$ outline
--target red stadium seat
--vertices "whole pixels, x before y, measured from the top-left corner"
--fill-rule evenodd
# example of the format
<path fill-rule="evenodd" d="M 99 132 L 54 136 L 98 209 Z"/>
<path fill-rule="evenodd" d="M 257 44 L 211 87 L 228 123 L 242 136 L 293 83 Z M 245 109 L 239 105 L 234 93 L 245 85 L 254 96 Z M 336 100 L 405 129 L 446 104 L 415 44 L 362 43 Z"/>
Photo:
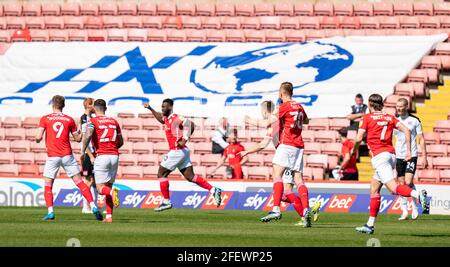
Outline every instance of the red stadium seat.
<path fill-rule="evenodd" d="M 320 28 L 323 29 L 338 29 L 340 26 L 340 18 L 338 17 L 333 17 L 323 16 L 320 22 Z"/>
<path fill-rule="evenodd" d="M 153 143 L 151 142 L 135 142 L 137 143 L 133 143 L 133 146 L 132 153 L 137 154 L 152 154 L 153 152 Z"/>
<path fill-rule="evenodd" d="M 98 4 L 94 3 L 90 3 L 88 2 L 86 3 L 81 3 L 80 8 L 80 15 L 98 16 L 99 9 Z"/>
<path fill-rule="evenodd" d="M 372 16 L 373 14 L 373 7 L 372 3 L 368 2 L 359 2 L 354 4 L 354 16 Z"/>
<path fill-rule="evenodd" d="M 148 41 L 150 41 L 165 42 L 167 39 L 167 34 L 165 30 L 155 29 L 149 29 L 147 33 L 147 37 Z"/>
<path fill-rule="evenodd" d="M 305 31 L 305 35 L 306 41 L 320 39 L 325 38 L 325 32 L 321 30 L 318 30 L 308 29 L 306 30 Z"/>
<path fill-rule="evenodd" d="M 397 3 L 393 3 L 393 15 L 399 15 L 412 16 L 413 14 L 413 7 L 412 3 L 406 2 L 399 2 Z"/>
<path fill-rule="evenodd" d="M 225 42 L 226 34 L 226 32 L 222 30 L 217 30 L 207 29 L 206 32 L 206 42 Z"/>
<path fill-rule="evenodd" d="M 417 169 L 419 170 L 424 169 L 423 166 L 423 159 L 422 157 L 418 157 L 417 162 Z M 431 157 L 427 157 L 428 167 L 426 168 L 433 168 L 433 158 Z"/>
<path fill-rule="evenodd" d="M 137 165 L 140 166 L 158 166 L 159 164 L 159 156 L 156 154 L 141 154 L 137 156 Z"/>
<path fill-rule="evenodd" d="M 434 28 L 432 29 L 440 28 L 440 18 L 435 16 L 429 16 L 431 17 L 426 16 L 422 16 L 420 20 L 420 27 L 423 28 Z"/>
<path fill-rule="evenodd" d="M 144 16 L 142 19 L 142 27 L 145 28 L 152 28 L 161 29 L 162 27 L 163 17 L 157 16 Z"/>
<path fill-rule="evenodd" d="M 6 16 L 21 16 L 22 14 L 22 6 L 20 3 L 12 2 L 8 2 L 4 4 L 3 5 L 3 15 Z"/>
<path fill-rule="evenodd" d="M 137 7 L 136 3 L 131 2 L 122 2 L 118 4 L 117 14 L 119 15 L 123 15 L 134 16 L 137 14 Z"/>
<path fill-rule="evenodd" d="M 240 18 L 238 17 L 228 17 L 224 16 L 226 17 L 221 17 L 220 24 L 221 22 L 221 28 L 224 29 L 240 29 L 241 25 L 240 24 Z"/>
<path fill-rule="evenodd" d="M 383 29 L 395 29 L 400 28 L 400 21 L 399 17 L 391 16 L 383 16 L 385 17 L 381 17 L 379 27 Z"/>
<path fill-rule="evenodd" d="M 59 4 L 57 3 L 44 3 L 46 4 L 42 4 L 41 11 L 41 15 L 44 16 L 59 16 L 61 11 L 61 8 Z"/>
<path fill-rule="evenodd" d="M 153 118 L 145 118 L 147 119 L 142 119 L 141 123 L 142 125 L 142 129 L 147 130 L 160 130 L 162 129 L 162 125 L 160 122 Z"/>
<path fill-rule="evenodd" d="M 334 3 L 334 15 L 339 16 L 352 16 L 353 14 L 353 7 L 352 3 L 342 2 L 344 3 Z"/>
<path fill-rule="evenodd" d="M 22 16 L 40 16 L 41 14 L 41 5 L 40 3 L 26 2 L 28 3 L 23 3 L 22 8 Z"/>
<path fill-rule="evenodd" d="M 206 31 L 204 30 L 198 30 L 190 29 L 186 31 L 186 41 L 191 42 L 205 42 L 206 38 Z"/>
<path fill-rule="evenodd" d="M 380 24 L 380 18 L 378 17 L 360 17 L 360 28 L 363 29 L 378 29 Z"/>
<path fill-rule="evenodd" d="M 350 123 L 350 121 L 348 119 L 344 118 L 332 118 L 334 119 L 329 119 L 329 129 L 332 130 L 338 130 L 344 127 L 348 127 Z"/>
<path fill-rule="evenodd" d="M 74 41 L 83 42 L 87 41 L 88 38 L 87 33 L 86 31 L 77 29 L 71 29 L 73 30 L 69 30 L 69 41 Z"/>
<path fill-rule="evenodd" d="M 133 147 L 133 143 L 131 142 L 124 142 L 124 145 L 119 149 L 119 153 L 122 154 L 131 154 L 132 152 Z"/>
<path fill-rule="evenodd" d="M 439 82 L 439 71 L 436 69 L 431 69 L 427 68 L 429 69 L 425 69 L 427 73 L 428 82 L 431 83 L 435 84 Z"/>
<path fill-rule="evenodd" d="M 306 18 L 302 18 L 299 22 L 299 28 L 302 29 L 319 29 L 320 27 L 320 17 L 304 17 Z"/>
<path fill-rule="evenodd" d="M 201 17 L 193 16 L 195 17 L 186 16 L 182 18 L 182 22 L 183 28 L 188 29 L 200 29 L 202 24 Z"/>
<path fill-rule="evenodd" d="M 435 51 L 435 55 L 450 55 L 450 43 L 446 43 L 442 42 L 444 43 L 438 43 L 436 46 Z"/>
<path fill-rule="evenodd" d="M 34 164 L 34 153 L 29 153 L 25 152 L 23 153 L 14 153 L 14 163 L 16 164 L 23 165 L 27 165 Z"/>
<path fill-rule="evenodd" d="M 304 180 L 313 180 L 313 175 L 312 168 L 306 167 L 305 168 L 304 166 L 302 175 Z"/>
<path fill-rule="evenodd" d="M 247 29 L 243 31 L 247 42 L 265 42 L 266 40 L 266 38 L 265 31 L 254 30 L 250 29 Z"/>
<path fill-rule="evenodd" d="M 314 118 L 309 121 L 308 128 L 310 130 L 328 130 L 329 128 L 329 119 L 327 118 Z"/>
<path fill-rule="evenodd" d="M 216 166 L 218 161 L 219 161 L 222 156 L 223 155 L 217 154 L 205 154 L 200 157 L 200 165 L 208 167 L 209 166 Z M 208 153 L 211 153 L 211 148 L 209 145 L 209 149 Z M 197 151 L 196 154 L 198 154 Z M 196 148 L 197 150 L 197 145 Z"/>
<path fill-rule="evenodd" d="M 393 14 L 393 7 L 392 3 L 386 2 L 376 2 L 374 3 L 373 4 L 373 15 L 376 16 L 392 16 Z"/>
<path fill-rule="evenodd" d="M 214 4 L 212 3 L 208 3 L 197 3 L 196 6 L 196 16 L 214 16 L 216 11 L 216 8 Z"/>
<path fill-rule="evenodd" d="M 312 3 L 305 2 L 301 2 L 299 3 L 295 3 L 294 6 L 294 15 L 297 16 L 313 16 L 314 14 L 314 7 Z"/>
<path fill-rule="evenodd" d="M 211 143 L 194 143 L 194 153 L 197 154 L 211 154 L 212 150 L 212 146 Z"/>
<path fill-rule="evenodd" d="M 142 178 L 143 176 L 143 168 L 140 166 L 124 166 L 122 169 L 122 177 L 125 178 Z"/>
<path fill-rule="evenodd" d="M 310 142 L 314 142 L 315 136 L 316 131 L 310 130 L 306 130 L 302 131 L 302 136 L 303 140 L 305 143 Z"/>
<path fill-rule="evenodd" d="M 450 120 L 441 120 L 436 122 L 436 126 L 434 127 L 434 131 L 437 132 L 450 132 Z M 5 138 L 6 140 L 6 135 Z"/>
<path fill-rule="evenodd" d="M 39 175 L 39 167 L 40 166 L 32 164 L 34 165 L 20 165 L 19 167 L 19 171 L 18 175 L 21 176 L 27 176 L 34 177 Z"/>
<path fill-rule="evenodd" d="M 162 23 L 162 27 L 164 28 L 181 29 L 182 25 L 182 21 L 180 16 L 167 16 L 163 19 Z"/>
<path fill-rule="evenodd" d="M 225 3 L 220 2 L 216 4 L 216 11 L 215 15 L 218 16 L 235 16 L 235 6 L 233 5 L 235 4 L 223 2 Z"/>
<path fill-rule="evenodd" d="M 84 20 L 86 20 L 82 17 L 70 16 L 65 16 L 64 19 L 64 28 L 67 29 L 83 29 L 84 27 Z M 120 23 L 116 23 L 111 25 L 112 26 L 116 28 L 120 28 L 122 25 L 120 20 Z M 111 28 L 109 27 L 110 25 L 108 24 L 107 24 L 105 28 Z M 114 16 L 115 20 L 119 20 L 120 18 L 115 17 Z M 107 19 L 109 18 L 104 17 Z"/>
<path fill-rule="evenodd" d="M 401 16 L 400 19 L 400 28 L 419 28 L 420 26 L 420 21 L 419 17 L 411 16 Z"/>
<path fill-rule="evenodd" d="M 26 17 L 26 22 L 25 24 L 26 28 L 31 29 L 44 29 L 45 27 L 45 22 L 44 17 L 28 17 L 27 19 Z"/>
<path fill-rule="evenodd" d="M 450 167 L 450 157 L 435 157 L 437 158 L 433 158 L 433 168 L 436 169 L 449 169 Z"/>
<path fill-rule="evenodd" d="M 134 130 L 128 132 L 128 141 L 131 142 L 146 142 L 147 140 L 148 135 L 148 131 L 146 130 Z"/>
<path fill-rule="evenodd" d="M 141 16 L 152 16 L 156 15 L 157 11 L 157 7 L 155 3 L 149 2 L 147 2 L 143 1 L 145 2 L 140 2 L 140 3 L 137 9 L 137 14 Z"/>
<path fill-rule="evenodd" d="M 18 176 L 19 172 L 19 168 L 18 165 L 12 164 L 4 164 L 0 166 L 0 175 L 3 176 Z"/>
<path fill-rule="evenodd" d="M 184 2 L 180 2 L 182 3 L 178 3 L 176 9 L 176 14 L 179 15 L 194 16 L 196 12 L 196 7 L 194 3 Z"/>
<path fill-rule="evenodd" d="M 126 130 L 139 130 L 143 128 L 143 120 L 140 118 L 128 118 L 125 120 L 123 120 L 122 124 L 122 128 Z"/>
<path fill-rule="evenodd" d="M 0 140 L 0 152 L 9 152 L 10 148 L 11 141 L 4 140 Z"/>
<path fill-rule="evenodd" d="M 112 2 L 102 2 L 101 4 L 100 2 L 98 14 L 101 15 L 106 15 L 113 16 L 117 15 L 118 7 L 116 3 Z"/>
<path fill-rule="evenodd" d="M 333 16 L 334 14 L 334 8 L 332 3 L 324 2 L 316 2 L 314 6 L 314 15 L 317 16 Z"/>
<path fill-rule="evenodd" d="M 450 28 L 450 16 L 440 16 L 440 27 L 446 29 Z"/>
<path fill-rule="evenodd" d="M 397 103 L 398 99 L 402 98 L 406 98 L 408 100 L 409 104 L 409 109 L 413 108 L 412 107 L 412 101 L 411 97 L 407 96 L 394 95 L 390 95 L 386 97 L 384 101 L 384 106 L 387 107 L 395 107 Z"/>
<path fill-rule="evenodd" d="M 205 29 L 220 29 L 221 27 L 221 18 L 219 17 L 202 17 L 202 28 Z"/>
<path fill-rule="evenodd" d="M 315 134 L 315 142 L 326 143 L 331 143 L 336 141 L 338 138 L 337 134 L 338 135 L 336 131 L 324 130 L 320 130 L 322 131 L 317 131 Z"/>
<path fill-rule="evenodd" d="M 35 42 L 48 42 L 49 40 L 49 32 L 46 30 L 39 30 L 33 29 L 35 30 L 30 30 L 30 34 L 31 38 L 30 41 Z"/>
<path fill-rule="evenodd" d="M 245 178 L 252 180 L 269 180 L 270 178 L 270 168 L 260 167 L 251 167 L 247 168 L 248 175 L 246 176 L 244 176 L 244 180 Z"/>
<path fill-rule="evenodd" d="M 168 29 L 167 32 L 167 41 L 172 42 L 185 42 L 187 37 L 186 36 L 186 32 L 185 30 L 173 29 Z"/>
<path fill-rule="evenodd" d="M 414 97 L 415 95 L 415 89 L 413 83 L 398 83 L 395 87 L 394 93 L 397 95 L 401 95 Z"/>
<path fill-rule="evenodd" d="M 330 156 L 329 154 L 328 159 L 328 168 L 331 169 L 335 169 L 337 167 L 339 160 L 339 156 Z"/>
<path fill-rule="evenodd" d="M 175 16 L 176 14 L 176 4 L 171 2 L 164 2 L 162 3 L 158 3 L 157 6 L 157 15 L 168 16 Z"/>
<path fill-rule="evenodd" d="M 260 17 L 260 28 L 263 29 L 280 29 L 280 17 L 274 16 L 262 16 L 264 17 Z"/>
<path fill-rule="evenodd" d="M 15 153 L 11 152 L 0 152 L 0 164 L 12 164 L 14 160 L 14 157 Z"/>
<path fill-rule="evenodd" d="M 342 144 L 340 143 L 321 143 L 321 153 L 332 156 L 340 156 L 341 154 Z"/>
<path fill-rule="evenodd" d="M 6 128 L 20 128 L 22 123 L 21 117 L 5 117 L 1 124 L 1 127 Z"/>
<path fill-rule="evenodd" d="M 137 164 L 137 159 L 138 159 L 136 154 L 123 154 L 121 155 L 120 156 L 119 165 L 122 166 L 133 166 Z"/>
<path fill-rule="evenodd" d="M 312 176 L 313 180 L 323 180 L 324 178 L 325 173 L 323 168 L 311 168 Z"/>
<path fill-rule="evenodd" d="M 443 132 L 439 133 L 436 134 L 439 134 L 439 143 L 444 144 L 450 145 L 450 132 Z"/>
<path fill-rule="evenodd" d="M 274 5 L 271 3 L 256 3 L 254 9 L 254 15 L 257 16 L 274 16 Z"/>
<path fill-rule="evenodd" d="M 450 183 L 450 170 L 440 170 L 439 173 L 440 178 L 440 182 L 449 183 Z"/>
<path fill-rule="evenodd" d="M 255 15 L 254 10 L 254 6 L 253 4 L 245 3 L 237 3 L 235 6 L 235 15 L 238 16 L 253 16 Z"/>
<path fill-rule="evenodd" d="M 6 17 L 6 29 L 24 29 L 25 27 L 26 18 L 24 17 Z"/>
<path fill-rule="evenodd" d="M 427 145 L 434 144 L 439 144 L 440 142 L 440 134 L 436 132 L 424 132 L 423 134 L 425 142 Z"/>
<path fill-rule="evenodd" d="M 107 31 L 105 30 L 95 29 L 91 29 L 87 31 L 88 37 L 88 41 L 95 41 L 102 42 L 106 41 L 107 37 Z"/>
<path fill-rule="evenodd" d="M 447 145 L 445 144 L 431 144 L 426 146 L 427 154 L 427 156 L 434 157 L 443 157 L 447 156 Z"/>
<path fill-rule="evenodd" d="M 128 29 L 128 41 L 131 42 L 143 42 L 147 41 L 147 30 L 145 29 Z"/>
<path fill-rule="evenodd" d="M 168 153 L 169 149 L 168 144 L 165 142 L 162 142 L 158 143 L 154 143 L 153 148 L 153 152 L 156 154 L 164 154 Z"/>
<path fill-rule="evenodd" d="M 304 153 L 308 155 L 311 154 L 321 154 L 321 143 L 305 143 L 304 148 Z"/>
<path fill-rule="evenodd" d="M 12 140 L 10 141 L 17 140 L 24 140 L 25 138 L 25 129 L 21 128 L 9 128 L 5 129 L 5 140 Z"/>
<path fill-rule="evenodd" d="M 103 16 L 103 27 L 104 29 L 115 28 L 122 28 L 123 26 L 123 17 L 119 16 Z M 76 17 L 67 17 L 70 18 L 78 18 Z M 67 26 L 67 23 L 66 24 Z"/>
<path fill-rule="evenodd" d="M 449 16 L 450 14 L 450 3 L 446 2 L 437 2 L 433 4 L 434 10 L 434 15 L 438 15 Z"/>
<path fill-rule="evenodd" d="M 270 166 L 272 166 L 273 155 L 269 155 L 271 154 L 267 155 L 263 155 L 263 165 L 266 166 L 272 167 Z"/>
<path fill-rule="evenodd" d="M 306 157 L 306 167 L 317 168 L 322 168 L 326 169 L 328 165 L 328 155 L 313 154 Z"/>
<path fill-rule="evenodd" d="M 340 26 L 343 29 L 359 29 L 360 27 L 360 18 L 358 17 L 343 17 Z"/>
<path fill-rule="evenodd" d="M 41 141 L 40 143 L 32 142 L 30 144 L 30 152 L 39 153 L 45 153 L 46 151 L 46 147 L 45 142 Z"/>
<path fill-rule="evenodd" d="M 413 6 L 414 14 L 415 15 L 421 15 L 432 16 L 433 14 L 433 4 L 430 2 L 414 2 Z"/>
<path fill-rule="evenodd" d="M 126 29 L 108 29 L 107 32 L 107 41 L 115 41 L 126 42 L 127 40 L 128 33 Z M 125 121 L 127 121 L 126 119 Z"/>
<path fill-rule="evenodd" d="M 299 23 L 300 21 L 298 17 L 292 17 L 282 16 L 284 17 L 280 17 L 280 28 L 283 29 L 298 29 L 299 27 Z"/>
<path fill-rule="evenodd" d="M 260 18 L 256 17 L 241 17 L 240 24 L 241 29 L 259 29 L 260 27 Z"/>
<path fill-rule="evenodd" d="M 34 153 L 35 164 L 42 165 L 44 165 L 46 162 L 47 157 L 47 153 Z"/>
<path fill-rule="evenodd" d="M 442 68 L 441 59 L 439 56 L 435 56 L 431 55 L 432 56 L 425 56 L 422 58 L 420 68 L 424 69 L 425 68 L 429 68 L 436 69 L 440 70 Z"/>
<path fill-rule="evenodd" d="M 407 82 L 417 82 L 428 83 L 428 74 L 426 70 L 424 69 L 414 69 L 410 71 L 407 78 Z"/>
<path fill-rule="evenodd" d="M 161 130 L 153 130 L 148 132 L 148 141 L 151 142 L 164 142 L 166 139 L 165 132 Z"/>
<path fill-rule="evenodd" d="M 292 3 L 280 3 L 276 2 L 274 6 L 274 15 L 279 16 L 293 16 L 294 14 L 294 7 Z"/>
<path fill-rule="evenodd" d="M 102 17 L 88 16 L 86 16 L 84 22 L 84 28 L 87 29 L 102 29 L 103 27 L 103 22 Z"/>
<path fill-rule="evenodd" d="M 439 170 L 436 170 L 426 169 L 424 170 L 418 170 L 418 178 L 419 182 L 435 182 L 439 181 L 440 175 Z"/>
<path fill-rule="evenodd" d="M 264 155 L 260 154 L 249 154 L 248 156 L 248 160 L 246 164 L 244 165 L 249 166 L 263 166 L 264 164 Z"/>
<path fill-rule="evenodd" d="M 23 152 L 29 152 L 30 150 L 30 142 L 26 140 L 15 140 L 10 143 L 10 152 L 16 152 L 14 153 Z"/>
<path fill-rule="evenodd" d="M 263 32 L 265 33 L 266 42 L 285 42 L 286 39 L 283 31 L 271 29 L 267 29 Z"/>
<path fill-rule="evenodd" d="M 66 2 L 61 5 L 61 10 L 60 14 L 63 15 L 77 16 L 80 15 L 80 8 L 78 3 L 72 2 Z"/>
<path fill-rule="evenodd" d="M 142 168 L 143 172 L 143 178 L 158 178 L 158 172 L 159 166 L 147 166 Z"/>

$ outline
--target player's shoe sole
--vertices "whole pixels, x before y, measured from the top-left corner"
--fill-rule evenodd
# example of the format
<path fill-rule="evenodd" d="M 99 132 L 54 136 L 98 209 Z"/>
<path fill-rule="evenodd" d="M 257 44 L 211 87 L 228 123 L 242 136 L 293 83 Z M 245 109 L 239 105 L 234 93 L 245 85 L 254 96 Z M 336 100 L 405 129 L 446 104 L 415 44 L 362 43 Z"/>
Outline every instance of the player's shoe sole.
<path fill-rule="evenodd" d="M 314 222 L 318 221 L 319 217 L 320 207 L 321 209 L 321 204 L 320 202 L 316 202 L 313 206 L 311 210 L 311 214 L 313 215 L 313 220 Z"/>
<path fill-rule="evenodd" d="M 356 227 L 355 230 L 360 233 L 369 234 L 373 234 L 374 232 L 374 227 L 370 227 L 366 225 L 363 226 L 359 227 Z"/>
<path fill-rule="evenodd" d="M 422 207 L 422 214 L 429 214 L 429 204 L 427 198 L 427 191 L 425 190 L 421 190 L 419 197 L 419 200 Z"/>
<path fill-rule="evenodd" d="M 112 190 L 112 196 L 114 207 L 117 208 L 119 207 L 120 203 L 118 195 L 118 190 L 119 192 L 118 188 L 114 187 Z"/>
<path fill-rule="evenodd" d="M 45 216 L 43 218 L 44 221 L 48 221 L 55 220 L 55 216 L 53 212 L 52 212 L 50 213 L 49 213 Z"/>
<path fill-rule="evenodd" d="M 265 216 L 260 219 L 261 222 L 268 222 L 272 220 L 280 220 L 282 218 L 282 214 L 279 212 L 269 212 L 269 214 Z"/>
<path fill-rule="evenodd" d="M 153 210 L 156 212 L 160 212 L 166 210 L 168 210 L 172 208 L 172 204 L 170 203 L 168 204 L 162 204 L 158 207 Z"/>
<path fill-rule="evenodd" d="M 216 207 L 220 207 L 220 206 L 222 202 L 221 189 L 220 189 L 216 187 L 214 188 L 214 192 L 213 194 L 216 206 Z"/>
<path fill-rule="evenodd" d="M 103 218 L 102 214 L 97 207 L 93 207 L 95 208 L 92 208 L 92 212 L 94 215 L 96 219 L 96 220 L 101 221 L 103 220 Z"/>
<path fill-rule="evenodd" d="M 310 209 L 307 209 L 304 214 L 303 227 L 306 228 L 310 228 L 312 226 L 311 221 L 311 213 Z"/>

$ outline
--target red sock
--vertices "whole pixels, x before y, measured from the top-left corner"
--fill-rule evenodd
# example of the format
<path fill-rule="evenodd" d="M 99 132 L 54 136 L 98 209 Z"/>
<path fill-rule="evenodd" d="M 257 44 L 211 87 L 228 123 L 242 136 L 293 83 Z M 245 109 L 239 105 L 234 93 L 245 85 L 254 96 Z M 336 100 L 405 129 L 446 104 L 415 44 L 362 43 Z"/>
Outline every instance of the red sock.
<path fill-rule="evenodd" d="M 111 195 L 111 192 L 112 188 L 107 186 L 103 186 L 101 189 L 101 191 L 99 193 L 106 196 Z"/>
<path fill-rule="evenodd" d="M 169 190 L 169 183 L 168 178 L 159 178 L 160 185 L 160 189 L 162 194 L 164 198 L 165 199 L 169 199 L 170 195 Z"/>
<path fill-rule="evenodd" d="M 378 211 L 379 213 L 380 202 L 380 198 L 381 198 L 379 194 L 374 194 L 376 195 L 372 195 L 370 199 L 370 208 L 369 213 L 371 217 L 377 217 Z"/>
<path fill-rule="evenodd" d="M 411 193 L 413 189 L 410 187 L 406 185 L 398 185 L 396 189 L 396 194 L 397 194 L 404 197 L 410 197 L 411 195 Z"/>
<path fill-rule="evenodd" d="M 289 193 L 291 194 L 286 195 L 287 198 L 293 206 L 296 211 L 299 215 L 301 217 L 303 217 L 303 207 L 301 201 L 294 193 Z"/>
<path fill-rule="evenodd" d="M 275 181 L 273 185 L 273 190 L 274 206 L 278 206 L 279 207 L 281 203 L 281 199 L 283 194 L 284 188 L 283 182 L 281 181 Z"/>
<path fill-rule="evenodd" d="M 205 189 L 209 191 L 211 190 L 212 186 L 204 179 L 200 176 L 199 175 L 195 175 L 193 179 L 192 178 L 192 182 L 196 183 L 196 184 Z"/>
<path fill-rule="evenodd" d="M 108 194 L 109 195 L 105 195 L 106 209 L 106 214 L 108 215 L 112 215 L 113 211 L 113 203 L 112 196 Z"/>
<path fill-rule="evenodd" d="M 75 183 L 76 185 L 79 189 L 84 198 L 89 202 L 87 203 L 92 203 L 93 201 L 93 199 L 90 188 L 84 183 L 82 179 L 78 179 L 80 180 L 76 180 Z"/>
<path fill-rule="evenodd" d="M 281 201 L 284 202 L 291 204 L 294 202 L 290 202 L 292 201 L 288 198 L 286 193 L 285 192 L 282 196 Z"/>
<path fill-rule="evenodd" d="M 308 191 L 307 187 L 303 184 L 299 186 L 298 187 L 299 197 L 301 201 L 301 203 L 304 209 L 310 208 L 309 207 L 309 202 Z"/>
<path fill-rule="evenodd" d="M 50 183 L 45 183 L 44 194 L 44 196 L 47 208 L 49 207 L 53 207 L 53 199 L 52 188 L 52 184 Z"/>

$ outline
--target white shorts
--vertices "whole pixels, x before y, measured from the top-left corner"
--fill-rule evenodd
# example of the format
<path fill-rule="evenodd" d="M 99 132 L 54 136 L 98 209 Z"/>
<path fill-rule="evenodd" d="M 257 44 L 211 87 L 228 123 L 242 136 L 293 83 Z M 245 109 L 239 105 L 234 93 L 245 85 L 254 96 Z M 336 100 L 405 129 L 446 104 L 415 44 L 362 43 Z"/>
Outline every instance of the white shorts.
<path fill-rule="evenodd" d="M 61 165 L 64 169 L 67 175 L 70 177 L 74 176 L 80 173 L 80 169 L 78 164 L 74 156 L 72 155 L 66 155 L 68 156 L 60 157 L 48 157 L 46 161 L 44 169 L 43 176 L 48 178 L 55 179 Z"/>
<path fill-rule="evenodd" d="M 288 168 L 294 171 L 301 172 L 303 171 L 303 149 L 297 148 L 292 146 L 281 144 L 280 144 L 276 150 L 272 163 L 275 164 Z"/>
<path fill-rule="evenodd" d="M 114 183 L 117 174 L 119 157 L 118 155 L 100 155 L 95 158 L 94 165 L 94 178 L 96 183 L 99 184 L 110 183 Z"/>
<path fill-rule="evenodd" d="M 290 184 L 295 185 L 294 174 L 294 172 L 292 170 L 288 169 L 287 168 L 283 174 L 282 179 L 282 180 L 284 184 Z"/>
<path fill-rule="evenodd" d="M 180 171 L 181 170 L 193 165 L 192 164 L 190 158 L 190 152 L 188 148 L 184 148 L 180 150 L 170 150 L 164 157 L 160 165 L 165 168 L 171 171 L 174 171 L 177 167 Z"/>
<path fill-rule="evenodd" d="M 394 154 L 387 152 L 383 152 L 379 154 L 372 158 L 371 163 L 372 161 L 372 166 L 375 171 L 373 179 L 380 181 L 383 184 L 385 184 L 396 177 L 394 171 L 396 163 L 396 159 L 395 154 Z"/>

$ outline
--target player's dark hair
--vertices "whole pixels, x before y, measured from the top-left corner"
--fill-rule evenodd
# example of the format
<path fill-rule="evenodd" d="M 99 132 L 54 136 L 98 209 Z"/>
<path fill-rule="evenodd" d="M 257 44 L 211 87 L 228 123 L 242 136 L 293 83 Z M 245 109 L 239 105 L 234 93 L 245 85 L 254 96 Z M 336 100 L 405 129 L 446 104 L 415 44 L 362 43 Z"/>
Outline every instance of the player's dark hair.
<path fill-rule="evenodd" d="M 356 98 L 363 99 L 363 98 L 362 94 L 358 93 L 355 97 Z"/>
<path fill-rule="evenodd" d="M 371 94 L 369 98 L 369 105 L 373 107 L 376 111 L 381 111 L 383 108 L 384 107 L 383 100 L 382 96 L 378 94 Z"/>
<path fill-rule="evenodd" d="M 280 87 L 280 89 L 282 89 L 284 93 L 285 93 L 290 96 L 294 95 L 293 94 L 293 87 L 292 83 L 288 82 L 283 82 Z"/>
<path fill-rule="evenodd" d="M 174 101 L 172 99 L 168 98 L 166 99 L 164 99 L 162 103 L 166 103 L 170 105 L 171 106 L 175 105 L 174 104 Z"/>
<path fill-rule="evenodd" d="M 346 127 L 344 127 L 338 130 L 339 135 L 345 138 L 347 138 L 348 130 L 348 128 Z"/>
<path fill-rule="evenodd" d="M 97 109 L 102 111 L 106 111 L 106 101 L 102 99 L 98 99 L 94 101 L 94 107 Z"/>
<path fill-rule="evenodd" d="M 263 101 L 261 104 L 261 105 L 267 112 L 272 113 L 274 110 L 275 106 L 273 102 L 268 100 L 267 101 Z"/>
<path fill-rule="evenodd" d="M 55 95 L 54 97 L 53 95 L 52 101 L 52 105 L 56 108 L 60 110 L 62 110 L 65 106 L 65 98 L 63 96 L 59 95 Z"/>

